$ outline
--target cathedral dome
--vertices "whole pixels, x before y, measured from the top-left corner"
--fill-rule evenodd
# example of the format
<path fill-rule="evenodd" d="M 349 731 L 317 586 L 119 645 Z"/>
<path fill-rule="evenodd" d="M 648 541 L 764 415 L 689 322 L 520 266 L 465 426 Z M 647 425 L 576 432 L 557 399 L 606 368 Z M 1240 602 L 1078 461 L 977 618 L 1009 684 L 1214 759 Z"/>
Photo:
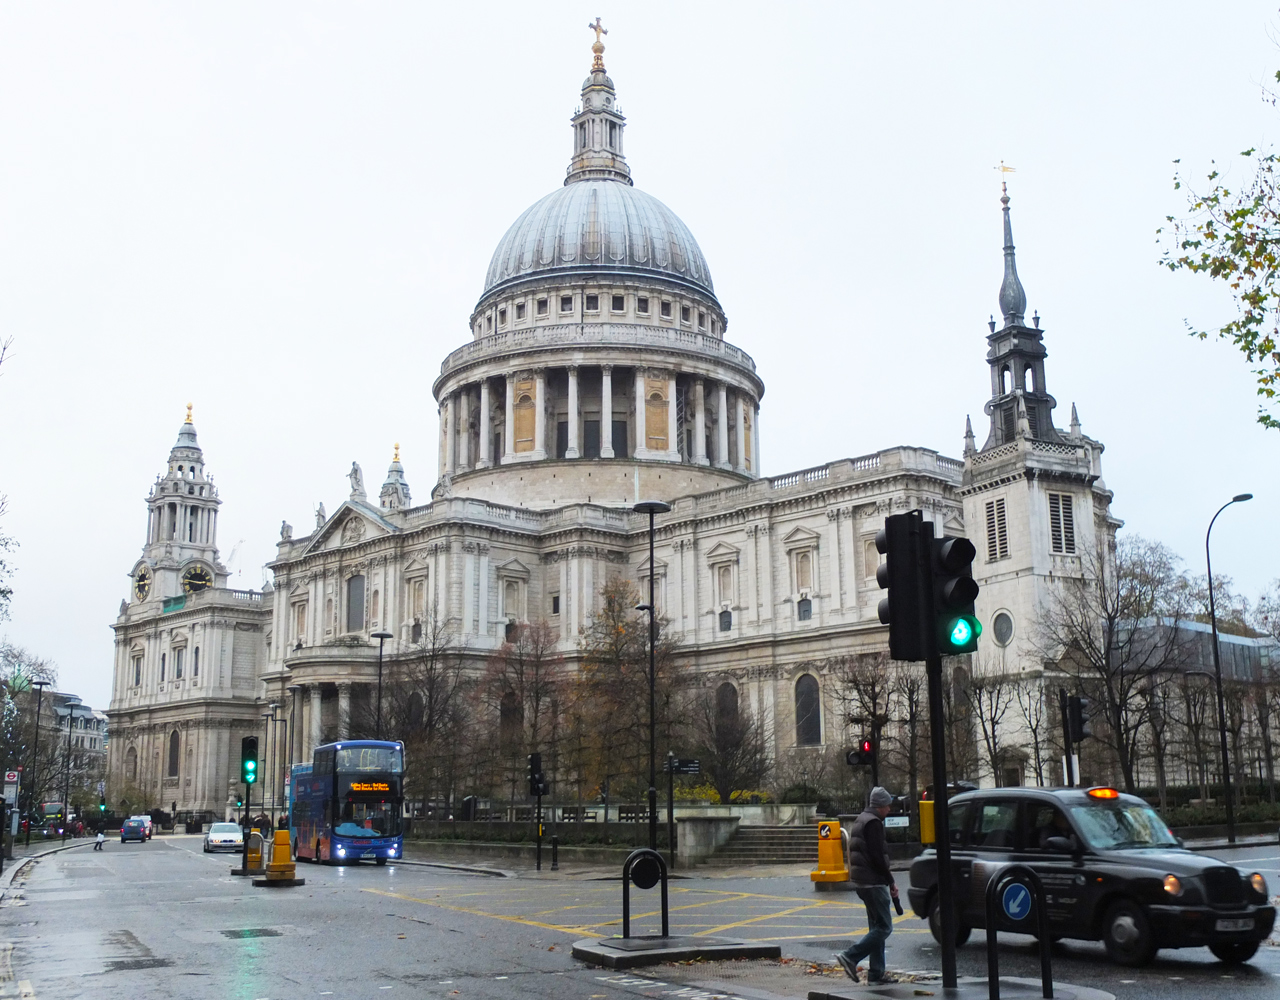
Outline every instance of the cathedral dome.
<path fill-rule="evenodd" d="M 714 296 L 714 290 L 707 262 L 688 227 L 661 201 L 618 179 L 573 179 L 526 210 L 507 231 L 493 254 L 485 280 L 484 295 L 530 279 L 590 272 L 597 274 L 648 276 L 677 282 Z"/>

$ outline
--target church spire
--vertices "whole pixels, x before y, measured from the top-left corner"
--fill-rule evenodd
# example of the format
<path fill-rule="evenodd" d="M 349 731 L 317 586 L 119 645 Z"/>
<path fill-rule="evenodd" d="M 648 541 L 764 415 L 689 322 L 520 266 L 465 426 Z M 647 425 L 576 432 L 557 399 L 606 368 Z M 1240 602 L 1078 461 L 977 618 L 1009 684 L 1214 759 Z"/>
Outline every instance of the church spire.
<path fill-rule="evenodd" d="M 590 74 L 583 83 L 580 107 L 571 120 L 574 132 L 574 152 L 565 181 L 566 185 L 574 182 L 605 179 L 632 184 L 629 168 L 622 151 L 625 120 L 618 108 L 613 81 L 607 75 L 603 61 L 604 45 L 600 38 L 607 32 L 598 19 L 587 27 L 596 33 L 596 39 L 592 46 L 593 58 Z"/>
<path fill-rule="evenodd" d="M 380 505 L 382 509 L 393 510 L 408 508 L 411 504 L 409 487 L 404 477 L 404 470 L 399 457 L 399 442 L 394 445 L 394 453 L 392 462 L 388 470 L 387 477 L 380 491 Z"/>
<path fill-rule="evenodd" d="M 1015 248 L 1013 244 L 1009 203 L 1006 184 L 1002 180 L 1002 194 L 1004 242 L 1004 274 L 999 295 L 999 303 L 1004 319 L 1004 328 L 1024 325 L 1026 295 L 1016 270 Z"/>

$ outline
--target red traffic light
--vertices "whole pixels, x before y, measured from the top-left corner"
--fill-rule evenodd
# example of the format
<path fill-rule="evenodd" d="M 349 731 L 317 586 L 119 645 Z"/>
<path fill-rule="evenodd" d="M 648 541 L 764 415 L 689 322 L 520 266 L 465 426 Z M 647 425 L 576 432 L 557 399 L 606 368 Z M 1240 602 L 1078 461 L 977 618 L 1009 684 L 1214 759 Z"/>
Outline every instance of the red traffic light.
<path fill-rule="evenodd" d="M 870 753 L 872 749 L 872 744 L 870 740 L 864 739 L 862 742 L 861 748 L 864 753 Z"/>

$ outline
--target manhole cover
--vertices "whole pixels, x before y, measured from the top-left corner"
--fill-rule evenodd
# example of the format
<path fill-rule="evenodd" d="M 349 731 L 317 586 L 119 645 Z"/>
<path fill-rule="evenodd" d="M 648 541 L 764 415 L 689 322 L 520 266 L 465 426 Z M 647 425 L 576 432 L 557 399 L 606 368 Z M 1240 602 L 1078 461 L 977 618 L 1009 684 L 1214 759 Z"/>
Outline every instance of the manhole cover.
<path fill-rule="evenodd" d="M 168 967 L 172 965 L 172 960 L 160 958 L 141 958 L 139 959 L 113 960 L 106 963 L 108 971 L 133 971 Z"/>
<path fill-rule="evenodd" d="M 278 930 L 270 928 L 246 928 L 242 929 L 227 929 L 220 931 L 224 936 L 231 939 L 240 939 L 282 936 L 282 932 Z"/>
<path fill-rule="evenodd" d="M 850 945 L 854 938 L 850 938 L 826 940 L 808 940 L 799 942 L 805 946 L 827 949 L 833 949 L 842 951 Z"/>

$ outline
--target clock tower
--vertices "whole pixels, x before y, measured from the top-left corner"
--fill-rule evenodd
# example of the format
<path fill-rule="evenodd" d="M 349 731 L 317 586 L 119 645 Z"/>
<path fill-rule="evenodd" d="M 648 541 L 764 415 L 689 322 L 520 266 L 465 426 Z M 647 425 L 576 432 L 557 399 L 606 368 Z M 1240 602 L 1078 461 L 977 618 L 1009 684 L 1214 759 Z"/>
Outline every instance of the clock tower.
<path fill-rule="evenodd" d="M 203 456 L 192 420 L 192 406 L 188 403 L 186 419 L 170 452 L 166 471 L 158 475 L 147 500 L 148 514 L 146 543 L 141 557 L 131 572 L 130 602 L 171 599 L 213 587 L 226 587 L 228 573 L 219 561 L 216 540 L 219 499 L 212 479 L 205 474 Z"/>

